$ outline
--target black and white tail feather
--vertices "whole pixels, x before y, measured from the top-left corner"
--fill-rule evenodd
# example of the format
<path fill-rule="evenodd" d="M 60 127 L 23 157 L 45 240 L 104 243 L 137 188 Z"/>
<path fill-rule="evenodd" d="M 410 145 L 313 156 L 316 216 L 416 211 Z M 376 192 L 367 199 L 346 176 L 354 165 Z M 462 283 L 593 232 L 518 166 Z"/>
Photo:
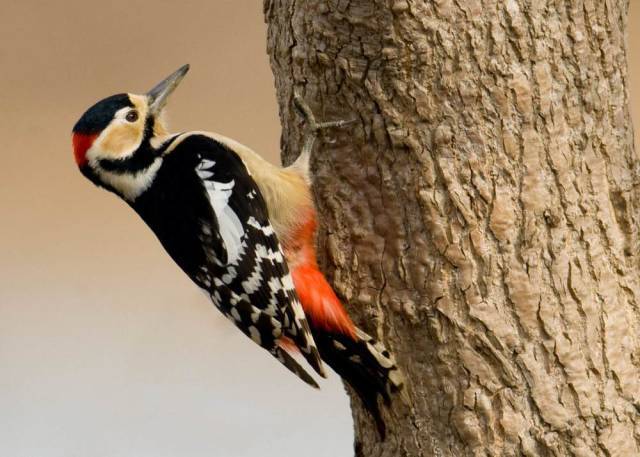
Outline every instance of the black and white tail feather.
<path fill-rule="evenodd" d="M 379 401 L 380 397 L 388 408 L 391 404 L 393 395 L 399 393 L 403 402 L 408 404 L 404 376 L 399 369 L 393 356 L 382 344 L 356 326 L 356 340 L 342 333 L 314 332 L 316 343 L 324 361 L 349 384 L 358 396 L 375 421 L 380 436 L 384 439 L 386 432 L 386 426 L 381 414 Z"/>

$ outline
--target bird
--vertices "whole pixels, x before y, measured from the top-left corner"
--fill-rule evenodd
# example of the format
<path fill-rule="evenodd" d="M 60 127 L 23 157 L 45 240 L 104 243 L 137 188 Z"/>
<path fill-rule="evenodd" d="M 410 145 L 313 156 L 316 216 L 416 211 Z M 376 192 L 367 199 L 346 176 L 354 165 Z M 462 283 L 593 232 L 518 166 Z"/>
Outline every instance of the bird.
<path fill-rule="evenodd" d="M 319 376 L 326 377 L 324 361 L 352 387 L 374 419 L 380 433 L 384 436 L 385 425 L 380 412 L 378 398 L 389 406 L 392 394 L 404 391 L 404 377 L 393 356 L 381 343 L 356 326 L 318 265 L 316 239 L 318 216 L 312 196 L 309 163 L 315 140 L 322 129 L 346 126 L 348 121 L 317 122 L 312 111 L 296 90 L 294 97 L 295 106 L 307 121 L 309 133 L 298 158 L 288 167 L 274 165 L 241 143 L 219 134 L 201 131 L 170 133 L 163 115 L 168 99 L 189 71 L 189 65 L 184 65 L 144 94 L 120 93 L 100 100 L 84 112 L 72 129 L 73 156 L 81 173 L 92 183 L 117 195 L 135 211 L 154 233 L 168 254 L 192 281 L 209 296 L 213 304 L 245 334 L 306 383 L 317 388 L 317 382 L 292 354 L 298 351 Z"/>

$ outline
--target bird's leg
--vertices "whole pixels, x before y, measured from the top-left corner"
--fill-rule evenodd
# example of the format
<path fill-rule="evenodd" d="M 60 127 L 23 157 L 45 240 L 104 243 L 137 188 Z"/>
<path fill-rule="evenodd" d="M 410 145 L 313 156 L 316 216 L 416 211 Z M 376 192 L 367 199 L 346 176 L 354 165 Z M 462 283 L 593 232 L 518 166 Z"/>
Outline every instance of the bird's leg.
<path fill-rule="evenodd" d="M 307 161 L 311 154 L 314 143 L 320 131 L 326 129 L 335 127 L 339 128 L 354 122 L 357 119 L 319 122 L 318 123 L 310 107 L 299 93 L 297 89 L 294 89 L 294 103 L 305 119 L 308 131 L 305 136 L 305 141 L 299 157 L 297 161 L 301 159 Z"/>

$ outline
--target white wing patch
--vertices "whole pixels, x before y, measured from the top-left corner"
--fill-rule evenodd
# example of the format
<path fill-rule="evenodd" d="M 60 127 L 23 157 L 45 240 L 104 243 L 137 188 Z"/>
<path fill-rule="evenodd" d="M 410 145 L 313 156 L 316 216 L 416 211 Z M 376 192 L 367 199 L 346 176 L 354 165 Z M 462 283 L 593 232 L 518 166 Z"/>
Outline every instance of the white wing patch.
<path fill-rule="evenodd" d="M 226 248 L 228 264 L 236 264 L 244 252 L 243 240 L 245 233 L 241 222 L 234 210 L 229 205 L 229 198 L 231 197 L 235 183 L 234 179 L 226 183 L 209 180 L 213 175 L 212 169 L 215 164 L 214 161 L 203 159 L 195 171 L 202 180 L 205 186 L 209 199 L 211 205 L 219 224 L 219 232 Z"/>

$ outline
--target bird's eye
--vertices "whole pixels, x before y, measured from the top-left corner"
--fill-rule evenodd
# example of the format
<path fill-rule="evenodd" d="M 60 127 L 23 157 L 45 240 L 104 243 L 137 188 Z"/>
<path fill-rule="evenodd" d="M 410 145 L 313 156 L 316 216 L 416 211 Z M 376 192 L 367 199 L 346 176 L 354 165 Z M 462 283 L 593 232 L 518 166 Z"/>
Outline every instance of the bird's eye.
<path fill-rule="evenodd" d="M 135 110 L 130 110 L 126 115 L 126 117 L 125 117 L 128 122 L 134 122 L 138 120 L 138 112 Z"/>

